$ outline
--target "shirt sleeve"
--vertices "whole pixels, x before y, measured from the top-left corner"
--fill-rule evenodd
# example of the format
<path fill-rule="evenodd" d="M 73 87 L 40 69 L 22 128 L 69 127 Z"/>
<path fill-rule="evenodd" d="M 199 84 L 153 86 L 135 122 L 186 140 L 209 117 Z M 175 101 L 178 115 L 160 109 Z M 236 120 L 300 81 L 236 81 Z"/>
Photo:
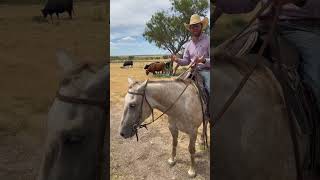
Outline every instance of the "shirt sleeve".
<path fill-rule="evenodd" d="M 255 8 L 257 4 L 260 0 L 216 0 L 216 7 L 217 7 L 225 13 L 230 14 L 236 14 L 243 13 L 247 13 L 251 11 Z"/>
<path fill-rule="evenodd" d="M 178 59 L 177 63 L 181 66 L 185 66 L 189 64 L 190 64 L 191 60 L 190 54 L 188 48 L 188 46 L 187 46 L 184 52 L 183 57 L 182 59 Z"/>
<path fill-rule="evenodd" d="M 210 44 L 208 47 L 208 57 L 205 58 L 206 62 L 204 63 L 204 67 L 209 68 L 211 67 L 210 60 Z"/>

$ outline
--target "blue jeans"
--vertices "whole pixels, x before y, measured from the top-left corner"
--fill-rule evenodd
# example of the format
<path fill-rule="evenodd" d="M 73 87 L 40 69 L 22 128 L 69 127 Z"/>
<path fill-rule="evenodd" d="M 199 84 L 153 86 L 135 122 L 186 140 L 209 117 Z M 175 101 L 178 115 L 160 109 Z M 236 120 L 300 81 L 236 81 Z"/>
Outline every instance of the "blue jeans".
<path fill-rule="evenodd" d="M 280 22 L 280 31 L 281 35 L 287 39 L 290 43 L 294 44 L 302 57 L 302 61 L 299 68 L 299 72 L 303 81 L 312 89 L 316 98 L 316 101 L 318 105 L 318 108 L 320 108 L 320 22 L 315 25 L 308 25 L 299 23 L 285 22 Z"/>
<path fill-rule="evenodd" d="M 210 96 L 210 71 L 208 70 L 202 70 L 198 72 L 200 73 L 199 74 L 203 77 L 204 81 L 205 87 L 207 90 Z"/>

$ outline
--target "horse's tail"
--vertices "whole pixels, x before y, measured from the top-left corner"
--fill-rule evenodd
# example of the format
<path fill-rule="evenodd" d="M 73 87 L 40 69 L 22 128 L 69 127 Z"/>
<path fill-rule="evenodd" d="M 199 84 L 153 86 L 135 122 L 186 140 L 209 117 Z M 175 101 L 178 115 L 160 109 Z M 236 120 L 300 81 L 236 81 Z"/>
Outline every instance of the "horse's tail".
<path fill-rule="evenodd" d="M 204 112 L 203 114 L 203 128 L 204 142 L 204 149 L 207 148 L 209 148 L 207 137 L 207 125 L 208 121 L 206 121 Z"/>

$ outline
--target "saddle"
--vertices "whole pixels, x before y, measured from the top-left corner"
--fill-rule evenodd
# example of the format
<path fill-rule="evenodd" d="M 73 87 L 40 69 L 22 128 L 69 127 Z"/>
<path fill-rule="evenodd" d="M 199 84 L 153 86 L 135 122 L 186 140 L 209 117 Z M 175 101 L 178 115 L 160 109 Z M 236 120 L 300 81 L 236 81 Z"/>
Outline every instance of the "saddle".
<path fill-rule="evenodd" d="M 275 35 L 265 50 L 263 56 L 268 60 L 262 63 L 270 69 L 281 85 L 289 114 L 296 120 L 301 129 L 302 133 L 309 136 L 308 154 L 304 164 L 306 169 L 316 169 L 320 168 L 320 148 L 318 144 L 320 144 L 320 126 L 318 121 L 320 117 L 313 93 L 309 87 L 301 80 L 298 70 L 301 61 L 301 57 L 295 47 L 286 40 L 285 38 L 281 37 L 279 33 L 275 32 Z M 266 38 L 268 28 L 256 23 L 251 26 L 235 38 L 236 36 L 231 37 L 231 38 L 215 48 L 215 52 L 224 51 L 222 52 L 232 56 L 241 57 L 251 53 L 256 53 Z M 295 134 L 299 134 L 296 129 Z"/>
<path fill-rule="evenodd" d="M 188 71 L 177 78 L 179 78 L 185 80 L 190 80 L 191 82 L 197 90 L 197 91 L 199 95 L 202 107 L 202 111 L 205 117 L 204 119 L 210 120 L 210 115 L 209 102 L 210 96 L 209 92 L 205 87 L 204 81 L 203 77 L 199 74 L 198 69 L 190 69 L 192 70 Z"/>

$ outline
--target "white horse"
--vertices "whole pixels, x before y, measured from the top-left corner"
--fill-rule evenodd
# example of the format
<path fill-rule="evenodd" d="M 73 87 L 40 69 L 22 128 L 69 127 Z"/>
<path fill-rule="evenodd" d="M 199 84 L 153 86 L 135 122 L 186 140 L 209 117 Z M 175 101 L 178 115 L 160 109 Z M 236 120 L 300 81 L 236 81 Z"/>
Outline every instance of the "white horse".
<path fill-rule="evenodd" d="M 108 79 L 108 73 L 109 69 L 108 64 L 98 71 L 93 71 L 89 65 L 77 65 L 64 50 L 57 51 L 58 63 L 63 71 L 64 78 L 60 83 L 60 88 L 57 93 L 52 105 L 49 110 L 47 126 L 47 134 L 45 150 L 38 178 L 38 180 L 80 180 L 97 179 L 102 175 L 102 179 L 106 179 L 105 174 L 100 171 L 105 167 L 99 167 L 104 159 L 103 149 L 104 145 L 106 127 L 109 111 L 107 100 L 109 96 Z"/>
<path fill-rule="evenodd" d="M 199 127 L 203 121 L 203 116 L 201 104 L 198 93 L 195 87 L 187 82 L 181 80 L 159 81 L 150 81 L 138 82 L 128 77 L 129 87 L 128 92 L 125 97 L 124 108 L 120 129 L 120 135 L 125 138 L 133 137 L 137 131 L 137 129 L 151 114 L 153 109 L 157 109 L 168 114 L 169 129 L 173 138 L 172 145 L 172 152 L 168 162 L 172 167 L 176 161 L 176 149 L 178 141 L 178 130 L 188 134 L 190 139 L 189 144 L 189 148 L 191 163 L 188 173 L 190 177 L 196 177 L 195 164 L 195 144 L 197 137 L 197 132 Z M 206 130 L 206 123 L 205 128 Z M 203 134 L 202 139 L 203 141 Z"/>

